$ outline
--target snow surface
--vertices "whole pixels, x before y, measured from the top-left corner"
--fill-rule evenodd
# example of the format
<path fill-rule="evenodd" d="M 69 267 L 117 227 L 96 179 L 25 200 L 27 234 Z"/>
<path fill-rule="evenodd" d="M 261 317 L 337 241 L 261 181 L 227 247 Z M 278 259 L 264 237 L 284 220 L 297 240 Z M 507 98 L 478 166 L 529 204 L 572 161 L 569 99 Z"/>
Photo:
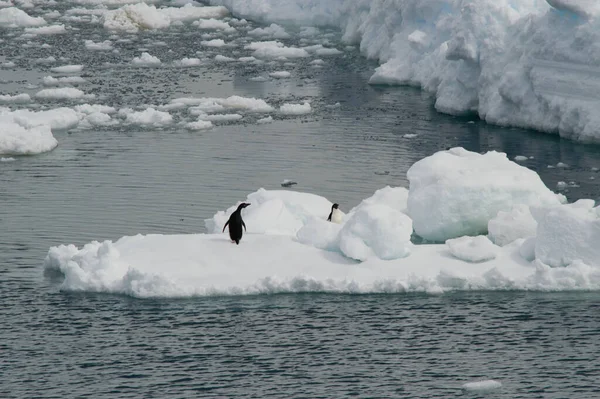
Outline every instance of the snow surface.
<path fill-rule="evenodd" d="M 361 0 L 209 0 L 211 5 L 224 5 L 237 16 L 265 22 L 327 27 L 336 26 L 342 30 L 344 41 L 349 44 L 357 44 L 364 55 L 381 63 L 369 81 L 373 84 L 415 85 L 435 95 L 435 106 L 438 111 L 453 114 L 476 113 L 487 122 L 501 125 L 531 128 L 577 140 L 600 142 L 600 114 L 596 111 L 600 104 L 600 55 L 599 2 L 592 0 L 405 0 L 383 1 Z M 304 56 L 299 49 L 284 50 L 282 46 L 272 45 L 256 50 L 256 58 Z"/>
<path fill-rule="evenodd" d="M 535 179 L 520 169 L 525 169 L 498 153 L 474 154 L 459 148 L 440 152 L 422 161 L 413 173 L 422 184 L 428 177 L 443 183 L 446 190 L 454 193 L 446 198 L 456 206 L 432 204 L 426 225 L 444 227 L 437 219 L 441 211 L 447 213 L 443 219 L 464 226 L 478 225 L 479 221 L 470 218 L 457 196 L 462 193 L 472 209 L 477 201 L 507 238 L 504 247 L 494 245 L 486 236 L 452 238 L 441 244 L 414 245 L 411 241 L 414 221 L 410 217 L 414 192 L 423 188 L 383 187 L 343 216 L 341 225 L 326 220 L 333 204 L 325 198 L 314 194 L 287 190 L 257 190 L 242 201 L 252 204 L 241 212 L 248 229 L 239 246 L 232 246 L 222 227 L 241 201 L 205 220 L 207 234 L 173 235 L 140 235 L 122 238 L 115 242 L 92 242 L 80 248 L 70 245 L 51 247 L 44 262 L 45 268 L 61 272 L 66 277 L 61 288 L 68 290 L 118 293 L 142 297 L 247 294 L 306 291 L 363 293 L 380 292 L 439 292 L 457 290 L 600 290 L 600 249 L 592 243 L 600 241 L 600 208 L 591 200 L 581 200 L 572 204 L 562 204 L 554 193 L 536 186 Z M 534 237 L 511 239 L 522 235 L 521 224 L 526 218 L 525 205 L 538 223 Z M 114 109 L 86 105 L 79 108 L 79 113 L 89 115 L 100 112 L 113 113 Z M 463 182 L 455 179 L 457 170 L 466 175 L 474 171 L 469 181 L 480 180 L 466 191 Z M 500 170 L 508 176 L 500 187 L 485 171 Z M 422 174 L 441 159 L 446 167 L 434 176 Z M 510 212 L 501 214 L 495 207 L 498 203 L 511 205 Z M 465 389 L 481 389 L 497 385 L 488 382 Z M 537 199 L 528 204 L 518 201 L 530 197 Z M 121 110 L 129 118 L 140 114 Z M 190 104 L 198 99 L 179 99 Z M 522 186 L 526 186 L 535 193 L 530 195 Z M 516 234 L 506 233 L 515 225 Z M 455 191 L 449 182 L 459 187 Z"/>

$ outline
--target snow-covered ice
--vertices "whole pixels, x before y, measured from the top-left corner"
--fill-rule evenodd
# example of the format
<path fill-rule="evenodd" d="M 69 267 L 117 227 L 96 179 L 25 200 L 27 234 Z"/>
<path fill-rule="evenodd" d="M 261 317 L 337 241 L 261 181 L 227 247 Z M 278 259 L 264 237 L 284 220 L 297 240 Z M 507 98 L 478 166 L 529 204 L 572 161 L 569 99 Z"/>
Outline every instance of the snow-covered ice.
<path fill-rule="evenodd" d="M 68 290 L 119 293 L 142 297 L 246 294 L 307 291 L 367 293 L 376 292 L 442 292 L 450 290 L 600 290 L 600 251 L 589 243 L 597 241 L 600 208 L 594 208 L 593 200 L 581 200 L 573 204 L 563 204 L 553 193 L 537 188 L 538 201 L 513 208 L 513 214 L 498 215 L 498 230 L 521 229 L 522 207 L 527 206 L 539 224 L 532 238 L 511 238 L 531 233 L 504 234 L 505 246 L 496 246 L 485 236 L 466 236 L 448 240 L 444 243 L 415 245 L 410 241 L 414 222 L 409 218 L 414 187 L 383 187 L 344 215 L 341 224 L 327 222 L 332 203 L 322 196 L 295 191 L 259 189 L 242 200 L 252 204 L 242 212 L 248 230 L 239 246 L 232 246 L 221 228 L 241 201 L 205 220 L 208 234 L 172 235 L 140 235 L 122 238 L 116 241 L 92 242 L 80 248 L 67 244 L 50 248 L 44 263 L 45 268 L 62 272 L 66 276 L 61 288 Z M 524 196 L 522 187 L 507 179 L 502 189 L 483 172 L 480 162 L 469 162 L 465 165 L 461 159 L 442 158 L 447 167 L 435 176 L 450 192 L 454 183 L 472 204 L 477 198 L 488 211 L 495 202 L 516 204 L 515 199 Z M 492 152 L 481 156 L 488 169 L 500 168 L 512 177 L 518 176 L 535 189 L 534 178 L 521 172 L 505 155 Z M 444 207 L 445 219 L 468 226 L 474 222 L 462 212 L 462 206 Z M 456 170 L 475 171 L 470 180 L 479 180 L 472 190 L 465 190 L 463 182 L 455 180 Z M 452 149 L 438 154 L 470 158 L 474 156 L 461 149 Z M 469 389 L 497 388 L 496 383 L 477 383 L 462 387 Z M 430 222 L 425 224 L 443 227 L 437 219 L 439 211 L 429 213 Z M 439 159 L 435 154 L 417 169 Z"/>

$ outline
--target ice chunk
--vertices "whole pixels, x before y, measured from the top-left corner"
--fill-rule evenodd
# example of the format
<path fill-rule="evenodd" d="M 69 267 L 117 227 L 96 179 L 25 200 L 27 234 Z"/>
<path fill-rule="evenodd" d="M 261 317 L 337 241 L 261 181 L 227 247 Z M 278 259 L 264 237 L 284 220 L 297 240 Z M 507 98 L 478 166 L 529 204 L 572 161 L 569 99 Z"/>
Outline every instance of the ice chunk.
<path fill-rule="evenodd" d="M 567 266 L 577 260 L 582 261 L 589 265 L 600 266 L 600 245 L 594 244 L 600 242 L 600 207 L 593 208 L 595 204 L 593 200 L 580 200 L 572 204 L 550 207 L 532 207 L 532 213 L 538 224 L 535 248 L 536 258 L 544 263 L 553 267 Z"/>
<path fill-rule="evenodd" d="M 377 204 L 364 204 L 352 213 L 342 227 L 339 234 L 339 247 L 342 253 L 350 258 L 362 261 L 369 259 L 373 255 L 385 260 L 398 259 L 409 255 L 412 245 L 410 241 L 412 230 L 412 222 L 410 218 L 402 213 L 385 205 Z"/>
<path fill-rule="evenodd" d="M 480 381 L 473 382 L 462 384 L 462 388 L 467 391 L 485 391 L 497 389 L 503 386 L 499 381 L 493 380 L 484 380 Z"/>
<path fill-rule="evenodd" d="M 488 224 L 500 211 L 509 211 L 516 204 L 533 205 L 556 205 L 560 203 L 560 198 L 546 187 L 536 173 L 507 159 L 506 154 L 492 151 L 482 155 L 458 147 L 445 151 L 440 151 L 415 163 L 408 171 L 407 175 L 410 185 L 408 200 L 408 215 L 412 218 L 415 231 L 419 236 L 431 241 L 442 242 L 448 239 L 468 235 L 487 234 Z"/>
<path fill-rule="evenodd" d="M 506 245 L 520 238 L 526 238 L 536 236 L 537 222 L 530 213 L 529 206 L 521 204 L 516 204 L 509 212 L 499 211 L 496 217 L 490 220 L 488 224 L 488 232 L 490 240 L 497 245 L 502 246 Z"/>

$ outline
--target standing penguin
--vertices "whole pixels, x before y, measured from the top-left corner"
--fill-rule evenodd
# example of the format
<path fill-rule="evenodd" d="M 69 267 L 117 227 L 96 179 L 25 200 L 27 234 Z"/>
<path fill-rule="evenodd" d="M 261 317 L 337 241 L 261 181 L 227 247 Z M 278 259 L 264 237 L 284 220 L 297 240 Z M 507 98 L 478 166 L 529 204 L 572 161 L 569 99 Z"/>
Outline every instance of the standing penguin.
<path fill-rule="evenodd" d="M 239 241 L 241 240 L 243 234 L 242 227 L 246 230 L 246 226 L 242 218 L 241 213 L 242 209 L 250 205 L 249 203 L 241 203 L 236 210 L 230 216 L 223 228 L 223 233 L 225 229 L 229 224 L 229 235 L 232 241 L 239 245 Z"/>
<path fill-rule="evenodd" d="M 331 211 L 329 215 L 327 220 L 332 222 L 335 223 L 339 224 L 342 222 L 343 216 L 342 212 L 338 209 L 339 205 L 340 204 L 334 203 L 332 206 Z"/>

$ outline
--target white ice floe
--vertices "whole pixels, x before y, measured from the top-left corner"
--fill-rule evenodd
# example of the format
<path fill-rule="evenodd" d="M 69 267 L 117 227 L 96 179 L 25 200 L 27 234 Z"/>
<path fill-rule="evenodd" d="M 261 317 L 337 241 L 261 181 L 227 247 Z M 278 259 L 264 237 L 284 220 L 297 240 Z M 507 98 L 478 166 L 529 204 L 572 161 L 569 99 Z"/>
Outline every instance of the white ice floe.
<path fill-rule="evenodd" d="M 1 114 L 0 117 L 0 154 L 5 155 L 24 155 L 35 154 L 49 151 L 56 147 L 58 143 L 54 137 L 49 126 L 35 126 L 27 128 L 16 123 L 4 122 Z"/>
<path fill-rule="evenodd" d="M 415 188 L 411 180 L 411 189 L 384 187 L 344 215 L 340 224 L 326 221 L 333 203 L 321 196 L 289 190 L 257 190 L 242 201 L 252 204 L 241 212 L 248 230 L 239 245 L 232 245 L 222 228 L 240 202 L 204 221 L 209 234 L 171 235 L 140 235 L 122 238 L 115 242 L 92 242 L 80 248 L 64 245 L 50 248 L 44 263 L 46 269 L 64 274 L 63 290 L 118 293 L 141 297 L 250 294 L 285 292 L 327 292 L 348 293 L 441 292 L 459 290 L 600 290 L 600 253 L 597 247 L 600 212 L 591 199 L 563 205 L 541 189 L 536 192 L 540 200 L 528 206 L 538 223 L 535 237 L 517 239 L 501 247 L 493 244 L 484 236 L 450 239 L 446 243 L 413 245 L 410 240 L 413 221 L 408 217 Z M 444 219 L 469 226 L 473 223 L 462 208 L 476 209 L 475 196 L 488 208 L 493 198 L 513 204 L 517 186 L 512 178 L 522 176 L 524 185 L 535 187 L 534 179 L 510 166 L 504 154 L 480 155 L 486 162 L 474 162 L 457 169 L 451 158 L 441 158 L 446 164 L 445 173 L 420 175 L 444 182 L 448 191 L 452 181 L 467 198 L 467 205 L 462 205 L 451 196 L 454 206 L 443 208 L 447 215 Z M 468 181 L 470 173 L 478 173 L 489 168 L 510 171 L 509 184 L 480 192 L 482 182 L 475 185 L 476 191 L 465 190 L 464 182 L 454 178 L 458 169 Z M 500 387 L 497 382 L 481 381 L 462 385 L 466 390 L 482 390 Z M 438 154 L 473 157 L 462 150 L 454 149 Z M 439 213 L 431 212 L 429 224 L 441 226 L 437 218 Z M 434 156 L 415 169 L 423 168 L 439 158 Z M 494 179 L 487 178 L 485 183 L 493 187 Z M 503 222 L 501 230 L 510 228 L 511 224 Z M 511 218 L 502 214 L 498 219 L 504 221 Z M 503 234 L 504 238 L 523 234 Z M 90 105 L 85 111 L 95 111 Z"/>
<path fill-rule="evenodd" d="M 197 121 L 188 123 L 184 126 L 190 130 L 204 130 L 212 128 L 213 126 L 212 122 L 206 120 L 198 119 Z"/>
<path fill-rule="evenodd" d="M 45 76 L 41 82 L 46 86 L 55 86 L 63 84 L 68 84 L 73 85 L 82 84 L 88 82 L 84 78 L 77 76 L 71 76 L 55 78 L 51 76 Z"/>
<path fill-rule="evenodd" d="M 202 117 L 203 120 L 214 122 L 220 122 L 235 121 L 239 120 L 243 118 L 243 116 L 239 114 L 215 114 L 213 115 L 207 115 Z"/>
<path fill-rule="evenodd" d="M 51 68 L 51 71 L 57 73 L 62 73 L 67 74 L 78 73 L 82 71 L 83 67 L 83 65 L 65 65 L 63 66 L 62 66 Z"/>
<path fill-rule="evenodd" d="M 174 61 L 174 65 L 180 67 L 188 67 L 201 65 L 202 61 L 198 58 L 188 58 L 186 57 L 182 59 Z"/>
<path fill-rule="evenodd" d="M 161 60 L 157 57 L 153 56 L 146 52 L 143 52 L 140 57 L 134 57 L 131 62 L 131 63 L 137 66 L 155 66 L 161 64 Z"/>
<path fill-rule="evenodd" d="M 100 51 L 106 51 L 113 50 L 113 44 L 110 40 L 106 40 L 102 42 L 97 42 L 97 43 L 91 40 L 86 40 L 85 39 L 84 44 L 87 50 Z"/>
<path fill-rule="evenodd" d="M 273 122 L 273 118 L 270 116 L 266 116 L 268 117 L 261 118 L 256 121 L 257 124 L 264 124 L 271 123 Z"/>
<path fill-rule="evenodd" d="M 263 59 L 276 59 L 281 57 L 288 58 L 302 58 L 309 57 L 309 53 L 305 50 L 300 48 L 283 46 L 283 43 L 276 41 L 264 41 L 262 42 L 253 42 L 245 46 L 245 48 L 254 51 L 252 55 L 256 58 Z"/>
<path fill-rule="evenodd" d="M 35 63 L 42 64 L 49 64 L 53 63 L 57 61 L 55 57 L 51 56 L 49 56 L 45 58 L 39 58 L 34 60 Z"/>
<path fill-rule="evenodd" d="M 36 27 L 44 25 L 48 22 L 42 17 L 33 17 L 29 16 L 26 12 L 15 7 L 9 7 L 7 8 L 0 8 L 0 27 L 14 28 L 23 27 Z"/>
<path fill-rule="evenodd" d="M 220 62 L 229 62 L 236 61 L 236 59 L 229 57 L 221 55 L 216 55 L 214 59 L 215 61 Z"/>
<path fill-rule="evenodd" d="M 207 30 L 219 30 L 227 32 L 234 32 L 236 29 L 230 26 L 228 22 L 212 18 L 208 19 L 200 19 L 192 24 L 200 29 Z"/>
<path fill-rule="evenodd" d="M 11 95 L 0 95 L 0 103 L 16 103 L 20 104 L 27 103 L 31 101 L 31 97 L 27 94 L 25 93 L 21 93 L 23 94 Z"/>
<path fill-rule="evenodd" d="M 224 40 L 220 39 L 211 39 L 213 40 L 201 41 L 200 44 L 207 47 L 222 47 L 226 46 L 226 42 Z"/>
<path fill-rule="evenodd" d="M 408 214 L 412 218 L 415 231 L 419 236 L 431 241 L 442 242 L 448 239 L 468 235 L 486 234 L 488 230 L 488 222 L 496 216 L 499 211 L 509 211 L 516 204 L 533 205 L 556 205 L 565 200 L 548 189 L 537 174 L 533 171 L 508 160 L 506 154 L 493 151 L 483 154 L 474 153 L 459 147 L 436 153 L 417 162 L 408 170 L 407 175 L 410 185 L 410 193 L 408 199 Z"/>
<path fill-rule="evenodd" d="M 483 380 L 479 381 L 462 384 L 462 388 L 467 391 L 483 391 L 494 390 L 502 387 L 501 382 L 494 380 Z"/>
<path fill-rule="evenodd" d="M 269 76 L 279 79 L 292 77 L 291 76 L 291 73 L 287 71 L 277 71 L 269 73 Z"/>
<path fill-rule="evenodd" d="M 36 35 L 47 35 L 62 34 L 67 33 L 65 26 L 61 24 L 62 25 L 57 25 L 45 26 L 37 27 L 25 28 L 25 32 L 29 34 Z"/>
<path fill-rule="evenodd" d="M 287 39 L 291 36 L 286 32 L 284 28 L 276 24 L 271 24 L 270 26 L 263 28 L 258 28 L 248 31 L 249 36 L 259 37 L 263 37 L 277 39 Z"/>
<path fill-rule="evenodd" d="M 35 94 L 35 97 L 41 99 L 50 99 L 54 100 L 69 99 L 78 99 L 83 97 L 90 98 L 95 95 L 87 95 L 82 91 L 76 88 L 68 87 L 63 88 L 42 89 Z"/>
<path fill-rule="evenodd" d="M 171 19 L 167 14 L 160 11 L 154 6 L 142 2 L 135 4 L 129 4 L 115 10 L 110 10 L 103 14 L 103 24 L 104 28 L 114 31 L 119 31 L 136 32 L 145 29 L 158 29 L 167 28 L 171 23 Z"/>
<path fill-rule="evenodd" d="M 170 101 L 170 104 L 179 107 L 179 105 L 192 106 L 202 113 L 217 112 L 227 109 L 236 110 L 244 110 L 250 112 L 258 112 L 256 113 L 270 112 L 274 110 L 274 108 L 261 99 L 236 96 L 232 96 L 225 98 L 177 98 Z"/>
<path fill-rule="evenodd" d="M 311 113 L 312 111 L 311 105 L 307 102 L 301 104 L 286 103 L 280 106 L 280 113 L 287 115 L 302 115 Z"/>
<path fill-rule="evenodd" d="M 149 107 L 144 110 L 137 112 L 126 112 L 126 122 L 132 124 L 147 126 L 158 126 L 156 127 L 167 125 L 172 123 L 173 119 L 171 115 L 167 112 L 157 110 L 151 107 Z"/>

